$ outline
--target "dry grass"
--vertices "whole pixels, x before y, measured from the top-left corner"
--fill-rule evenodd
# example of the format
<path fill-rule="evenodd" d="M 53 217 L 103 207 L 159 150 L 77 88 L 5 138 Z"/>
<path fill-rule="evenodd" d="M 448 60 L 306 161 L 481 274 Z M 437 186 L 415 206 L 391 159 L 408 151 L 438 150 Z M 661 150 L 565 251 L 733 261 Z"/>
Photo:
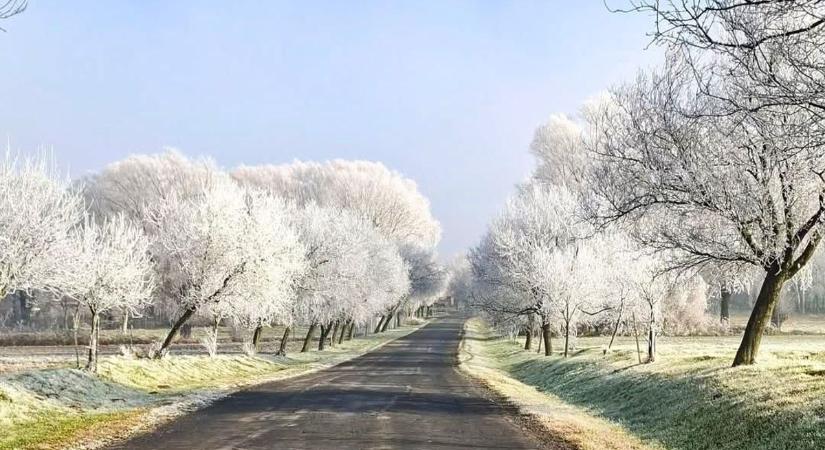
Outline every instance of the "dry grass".
<path fill-rule="evenodd" d="M 325 351 L 291 355 L 287 357 L 220 355 L 214 358 L 203 356 L 171 356 L 159 361 L 118 357 L 102 357 L 98 377 L 83 371 L 63 368 L 12 373 L 0 377 L 0 449 L 40 449 L 65 448 L 82 442 L 86 448 L 115 436 L 123 437 L 206 404 L 243 386 L 300 375 L 351 359 L 415 330 L 418 326 L 408 326 L 381 334 L 357 338 Z"/>
<path fill-rule="evenodd" d="M 510 376 L 541 391 L 621 425 L 646 443 L 677 449 L 825 449 L 825 335 L 776 335 L 764 337 L 758 366 L 729 368 L 740 338 L 736 336 L 708 337 L 662 337 L 657 362 L 638 365 L 634 339 L 626 337 L 619 339 L 611 353 L 602 353 L 608 339 L 601 337 L 579 339 L 572 357 L 566 359 L 557 355 L 545 357 L 521 350 L 521 343 L 499 339 L 485 343 L 487 354 Z"/>
<path fill-rule="evenodd" d="M 570 404 L 551 394 L 539 392 L 536 388 L 516 380 L 501 370 L 500 361 L 488 351 L 491 344 L 495 346 L 498 341 L 490 339 L 490 333 L 481 321 L 474 319 L 469 321 L 465 327 L 465 338 L 462 344 L 460 357 L 462 370 L 479 380 L 518 407 L 519 411 L 530 416 L 542 429 L 536 430 L 552 442 L 557 442 L 559 447 L 567 448 L 571 447 L 586 450 L 638 450 L 650 448 L 619 425 L 594 415 L 585 408 Z"/>

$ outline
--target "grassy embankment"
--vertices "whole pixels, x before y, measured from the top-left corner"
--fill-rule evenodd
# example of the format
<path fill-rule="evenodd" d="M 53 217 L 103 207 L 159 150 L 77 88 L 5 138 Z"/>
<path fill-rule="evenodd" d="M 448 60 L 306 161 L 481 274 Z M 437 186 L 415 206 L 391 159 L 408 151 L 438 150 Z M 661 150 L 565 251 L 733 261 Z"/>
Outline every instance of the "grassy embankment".
<path fill-rule="evenodd" d="M 219 355 L 215 357 L 172 355 L 159 361 L 111 356 L 101 358 L 98 377 L 79 370 L 64 368 L 11 373 L 0 377 L 0 449 L 55 449 L 81 445 L 91 445 L 115 437 L 122 437 L 207 403 L 234 390 L 253 384 L 296 376 L 337 364 L 360 355 L 414 330 L 416 326 L 407 326 L 380 334 L 357 338 L 322 352 L 292 353 L 286 358 L 263 356 Z"/>
<path fill-rule="evenodd" d="M 654 448 L 689 449 L 825 449 L 825 335 L 776 335 L 764 337 L 758 366 L 731 368 L 730 364 L 739 341 L 739 336 L 705 337 L 664 337 L 660 339 L 657 361 L 651 364 L 638 364 L 634 339 L 620 338 L 611 353 L 604 355 L 607 338 L 581 338 L 572 357 L 566 359 L 557 355 L 546 357 L 522 350 L 523 343 L 494 337 L 480 320 L 468 322 L 464 353 L 466 369 L 541 419 L 553 433 L 583 448 L 638 448 L 643 444 Z"/>

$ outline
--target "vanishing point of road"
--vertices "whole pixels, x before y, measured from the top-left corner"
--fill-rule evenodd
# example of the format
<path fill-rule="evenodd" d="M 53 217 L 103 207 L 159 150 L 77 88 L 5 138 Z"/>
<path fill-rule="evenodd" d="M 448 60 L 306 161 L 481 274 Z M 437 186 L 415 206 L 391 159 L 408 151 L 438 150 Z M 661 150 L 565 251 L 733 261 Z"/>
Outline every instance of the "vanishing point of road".
<path fill-rule="evenodd" d="M 377 350 L 334 367 L 308 375 L 261 385 L 233 394 L 203 409 L 164 425 L 152 433 L 139 436 L 116 447 L 120 449 L 311 449 L 528 449 L 543 448 L 519 425 L 512 409 L 492 400 L 485 389 L 457 371 L 457 350 L 463 319 L 450 317 L 438 319 L 410 334 L 387 344 Z"/>

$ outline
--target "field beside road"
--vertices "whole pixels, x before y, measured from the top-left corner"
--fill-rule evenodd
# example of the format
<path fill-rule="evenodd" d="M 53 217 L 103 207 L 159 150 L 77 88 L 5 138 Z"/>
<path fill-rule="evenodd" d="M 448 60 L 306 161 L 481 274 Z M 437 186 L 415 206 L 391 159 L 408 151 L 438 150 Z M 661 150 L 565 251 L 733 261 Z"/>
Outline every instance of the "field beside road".
<path fill-rule="evenodd" d="M 730 365 L 739 341 L 739 336 L 701 337 L 661 337 L 656 363 L 638 364 L 635 340 L 627 337 L 618 339 L 611 352 L 604 354 L 607 337 L 580 338 L 571 357 L 565 359 L 557 354 L 547 357 L 523 349 L 523 341 L 497 337 L 478 318 L 468 322 L 465 342 L 479 358 L 474 362 L 488 371 L 477 373 L 494 385 L 516 384 L 515 402 L 551 421 L 556 430 L 568 429 L 570 439 L 594 442 L 593 437 L 609 435 L 614 448 L 635 448 L 639 445 L 672 449 L 825 449 L 825 335 L 772 335 L 764 338 L 758 366 L 734 368 Z"/>
<path fill-rule="evenodd" d="M 202 406 L 242 387 L 262 382 L 292 377 L 328 367 L 356 357 L 415 330 L 419 326 L 406 326 L 401 328 L 354 339 L 322 352 L 292 353 L 285 357 L 273 357 L 263 353 L 253 357 L 240 354 L 225 354 L 211 358 L 203 354 L 196 355 L 175 353 L 160 361 L 113 356 L 101 358 L 98 376 L 69 367 L 74 356 L 31 356 L 6 359 L 5 364 L 11 366 L 0 377 L 0 449 L 59 449 L 82 445 L 86 448 L 140 431 Z M 38 364 L 58 366 L 37 370 Z"/>

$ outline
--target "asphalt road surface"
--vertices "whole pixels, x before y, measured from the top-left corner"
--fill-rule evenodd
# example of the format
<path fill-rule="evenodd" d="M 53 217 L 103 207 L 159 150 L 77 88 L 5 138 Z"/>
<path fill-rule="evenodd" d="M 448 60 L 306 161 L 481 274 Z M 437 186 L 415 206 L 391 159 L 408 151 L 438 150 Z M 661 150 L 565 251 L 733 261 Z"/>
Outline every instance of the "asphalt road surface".
<path fill-rule="evenodd" d="M 456 355 L 463 319 L 442 318 L 373 352 L 332 368 L 305 376 L 263 385 L 231 395 L 206 408 L 167 424 L 152 433 L 139 436 L 114 448 L 125 449 L 405 449 L 534 449 L 542 446 L 516 423 L 514 411 L 489 399 L 487 391 L 456 371 Z"/>

